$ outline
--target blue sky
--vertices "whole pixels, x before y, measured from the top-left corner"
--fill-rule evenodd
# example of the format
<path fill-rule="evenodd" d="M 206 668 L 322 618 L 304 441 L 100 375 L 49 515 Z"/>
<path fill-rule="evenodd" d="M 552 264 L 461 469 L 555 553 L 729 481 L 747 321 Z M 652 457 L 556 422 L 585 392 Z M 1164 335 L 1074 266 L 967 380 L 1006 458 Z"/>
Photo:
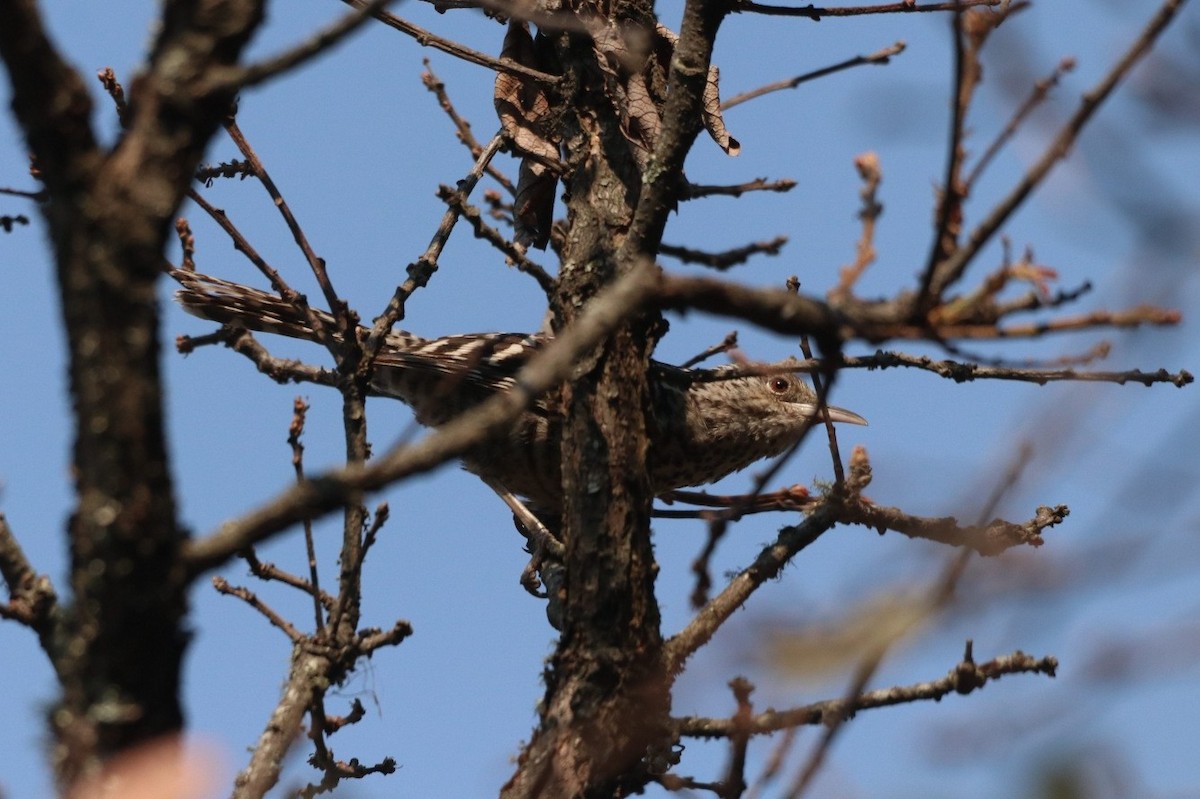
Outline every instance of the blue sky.
<path fill-rule="evenodd" d="M 845 373 L 834 401 L 868 417 L 871 427 L 844 430 L 841 446 L 866 445 L 876 473 L 869 496 L 916 513 L 973 517 L 1025 440 L 1036 452 L 1024 478 L 1000 507 L 1005 518 L 1022 521 L 1040 504 L 1068 503 L 1073 513 L 1040 550 L 971 565 L 958 609 L 889 658 L 873 685 L 907 684 L 940 677 L 953 666 L 969 636 L 981 661 L 1017 649 L 1062 660 L 1058 679 L 1012 676 L 969 698 L 863 713 L 845 732 L 815 793 L 822 796 L 1016 796 L 1028 793 L 1028 774 L 1055 758 L 1099 754 L 1120 776 L 1161 795 L 1192 795 L 1200 784 L 1194 753 L 1199 605 L 1196 388 L 949 383 L 926 373 Z M 726 20 L 716 53 L 726 96 L 906 40 L 909 49 L 889 66 L 860 68 L 740 106 L 725 118 L 743 151 L 735 160 L 702 138 L 688 161 L 688 176 L 700 184 L 794 177 L 795 191 L 688 203 L 669 221 L 666 242 L 721 250 L 781 234 L 791 237 L 780 257 L 756 259 L 733 274 L 754 285 L 779 285 L 792 273 L 817 295 L 832 285 L 859 237 L 854 156 L 873 149 L 883 162 L 878 259 L 859 288 L 868 297 L 911 286 L 927 254 L 934 183 L 942 176 L 951 50 L 946 15 L 804 21 L 738 15 Z M 399 773 L 346 787 L 348 795 L 477 796 L 497 792 L 534 725 L 541 664 L 554 640 L 541 606 L 516 583 L 525 559 L 506 510 L 479 481 L 452 466 L 384 492 L 393 514 L 366 568 L 364 625 L 410 620 L 417 633 L 397 649 L 379 652 L 340 694 L 363 697 L 369 716 L 332 740 L 339 758 L 397 758 Z M 465 175 L 471 161 L 419 77 L 426 56 L 483 141 L 496 129 L 489 72 L 428 49 L 382 26 L 370 26 L 348 44 L 294 74 L 243 94 L 239 120 L 342 291 L 367 319 L 379 312 L 407 264 L 423 251 L 443 211 L 433 192 Z M 1137 104 L 1168 71 L 1160 65 L 1135 72 L 1071 157 L 1006 228 L 1015 248 L 1034 245 L 1038 261 L 1059 270 L 1064 288 L 1090 279 L 1096 287 L 1075 312 L 1147 302 L 1180 307 L 1186 322 L 1176 329 L 1088 334 L 976 349 L 1016 359 L 1074 354 L 1103 338 L 1114 344 L 1105 368 L 1196 369 L 1197 238 L 1160 209 L 1195 219 L 1200 155 L 1194 129 L 1175 129 Z M 256 505 L 292 479 L 285 437 L 295 394 L 309 398 L 307 469 L 334 466 L 341 450 L 338 397 L 316 386 L 275 386 L 233 353 L 209 348 L 186 358 L 165 352 L 172 450 L 185 522 L 199 535 Z M 7 288 L 0 322 L 1 418 L 0 505 L 37 567 L 64 585 L 62 529 L 69 510 L 67 393 L 51 265 L 39 222 L 0 239 L 0 270 Z M 677 713 L 730 714 L 729 678 L 744 673 L 757 685 L 756 704 L 784 707 L 841 694 L 841 681 L 779 677 L 762 653 L 766 630 L 826 623 L 870 596 L 898 597 L 935 579 L 949 551 L 857 528 L 836 529 L 754 599 L 694 662 L 675 696 Z M 1026 86 L 1068 54 L 1080 64 L 982 183 L 968 211 L 977 220 L 1041 151 L 1047 134 L 1139 30 L 1151 4 L 1045 2 L 996 33 L 968 147 L 980 151 L 1016 102 L 1003 86 Z M 286 667 L 289 643 L 248 608 L 200 583 L 193 594 L 195 639 L 186 670 L 191 729 L 221 746 L 231 777 L 265 724 Z M 404 326 L 423 335 L 537 328 L 545 310 L 536 285 L 463 231 L 457 232 L 431 285 L 410 302 Z M 6 754 L 0 790 L 13 799 L 48 795 L 40 716 L 55 694 L 51 672 L 28 631 L 0 623 L 0 746 Z M 53 0 L 42 5 L 62 50 L 86 76 L 110 65 L 127 85 L 149 42 L 157 3 L 122 0 L 101 5 Z M 312 293 L 302 260 L 265 194 L 250 182 L 224 182 L 204 191 L 295 284 Z M 738 328 L 748 356 L 771 361 L 795 353 L 795 343 L 723 319 L 675 318 L 659 357 L 681 361 Z M 704 540 L 699 524 L 656 524 L 666 633 L 688 620 L 689 564 Z M 273 54 L 344 12 L 334 0 L 276 3 L 251 53 Z M 472 12 L 436 14 L 421 2 L 396 10 L 443 35 L 495 54 L 504 29 Z M 252 270 L 196 208 L 185 208 L 196 235 L 199 270 L 253 283 Z M 713 563 L 715 576 L 745 564 L 786 518 L 759 517 L 738 526 Z M 31 188 L 21 138 L 7 116 L 0 118 L 0 186 Z M 378 451 L 409 428 L 404 407 L 375 399 L 369 429 Z M 828 456 L 814 443 L 786 468 L 787 483 L 830 477 Z M 1163 52 L 1182 64 L 1200 26 L 1189 8 L 1164 39 Z M 701 779 L 719 775 L 725 751 L 690 743 L 684 769 Z M 263 548 L 262 558 L 298 570 L 303 562 L 303 542 L 289 534 Z M 310 617 L 307 604 L 273 586 L 253 588 L 298 623 Z M 163 340 L 208 328 L 170 306 Z M 111 142 L 117 123 L 97 85 L 96 129 Z M 318 348 L 266 339 L 275 353 L 322 361 Z M 338 524 L 319 527 L 327 568 L 333 568 Z M 231 142 L 216 138 L 208 162 L 237 157 Z M 36 215 L 16 198 L 0 197 L 0 213 Z M 1130 209 L 1153 208 L 1160 225 L 1139 224 Z M 999 260 L 993 246 L 976 266 L 976 280 Z M 298 749 L 290 776 L 301 781 L 310 774 Z M 663 21 L 677 28 L 677 7 L 664 2 Z M 235 564 L 221 574 L 246 584 L 245 569 Z M 737 491 L 749 483 L 744 473 L 722 486 Z M 1133 675 L 1104 677 L 1128 661 Z M 760 763 L 769 743 L 751 748 Z"/>

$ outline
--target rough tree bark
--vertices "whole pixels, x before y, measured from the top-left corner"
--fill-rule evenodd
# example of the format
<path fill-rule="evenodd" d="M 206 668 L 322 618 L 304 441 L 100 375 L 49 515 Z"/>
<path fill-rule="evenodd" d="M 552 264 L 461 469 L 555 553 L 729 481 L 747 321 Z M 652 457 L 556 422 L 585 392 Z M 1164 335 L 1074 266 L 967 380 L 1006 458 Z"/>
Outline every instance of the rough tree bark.
<path fill-rule="evenodd" d="M 661 314 L 641 314 L 621 327 L 581 368 L 561 394 L 566 413 L 562 446 L 566 583 L 563 633 L 549 665 L 542 721 L 502 796 L 618 796 L 641 790 L 658 763 L 667 762 L 673 742 L 669 728 L 670 681 L 662 655 L 659 607 L 653 588 L 657 571 L 650 535 L 651 490 L 646 471 L 647 443 L 648 362 L 662 328 Z M 593 40 L 564 33 L 555 38 L 563 76 L 559 104 L 567 169 L 567 226 L 554 309 L 557 327 L 568 325 L 593 296 L 616 277 L 638 269 L 651 269 L 665 223 L 684 183 L 682 162 L 701 127 L 700 105 L 717 27 L 727 11 L 727 2 L 688 2 L 681 37 L 672 58 L 661 127 L 648 160 L 634 150 L 623 115 L 633 115 L 629 102 L 617 102 Z M 639 30 L 648 40 L 655 25 L 653 2 L 615 4 L 599 17 L 616 31 Z"/>
<path fill-rule="evenodd" d="M 33 0 L 0 2 L 0 53 L 9 67 L 15 109 L 49 196 L 44 209 L 55 257 L 70 358 L 70 385 L 75 423 L 72 461 L 78 503 L 70 517 L 68 533 L 74 601 L 63 617 L 52 658 L 63 687 L 62 699 L 50 715 L 57 776 L 63 786 L 94 770 L 107 756 L 183 727 L 179 687 L 187 634 L 185 626 L 187 576 L 180 556 L 185 534 L 178 525 L 163 422 L 159 316 L 155 292 L 171 225 L 207 142 L 231 107 L 233 88 L 207 82 L 213 70 L 234 64 L 262 16 L 262 2 L 168 2 L 147 70 L 134 81 L 128 131 L 110 153 L 100 147 L 90 127 L 91 101 L 80 76 L 56 53 Z"/>

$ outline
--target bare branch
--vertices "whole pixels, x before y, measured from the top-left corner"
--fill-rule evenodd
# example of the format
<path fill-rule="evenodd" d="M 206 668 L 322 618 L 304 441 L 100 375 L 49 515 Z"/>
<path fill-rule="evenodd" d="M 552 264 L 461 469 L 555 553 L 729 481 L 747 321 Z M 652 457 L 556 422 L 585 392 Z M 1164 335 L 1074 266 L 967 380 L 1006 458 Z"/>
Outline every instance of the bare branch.
<path fill-rule="evenodd" d="M 259 370 L 277 383 L 284 384 L 291 382 L 309 382 L 333 387 L 337 385 L 337 374 L 326 369 L 305 364 L 297 360 L 274 358 L 246 329 L 223 326 L 218 332 L 198 337 L 183 335 L 176 338 L 176 348 L 182 354 L 188 354 L 198 347 L 214 344 L 223 344 L 251 360 Z"/>
<path fill-rule="evenodd" d="M 737 347 L 738 339 L 737 331 L 733 330 L 725 336 L 723 340 L 717 344 L 711 346 L 681 364 L 680 368 L 687 369 L 705 361 L 718 354 L 732 350 Z"/>
<path fill-rule="evenodd" d="M 1044 543 L 1041 534 L 1044 529 L 1061 523 L 1070 512 L 1065 505 L 1038 508 L 1036 516 L 1023 524 L 1015 524 L 997 518 L 985 525 L 962 527 L 954 517 L 921 517 L 908 514 L 897 508 L 880 506 L 861 499 L 847 499 L 835 513 L 839 522 L 870 527 L 881 533 L 891 529 L 909 537 L 922 539 L 957 547 L 964 547 L 985 556 L 996 556 L 1013 547 L 1025 545 L 1039 547 Z"/>
<path fill-rule="evenodd" d="M 0 187 L 0 195 L 6 195 L 20 197 L 40 202 L 45 200 L 47 195 L 44 190 L 33 191 L 21 190 L 9 187 Z"/>
<path fill-rule="evenodd" d="M 710 196 L 724 196 L 739 197 L 746 193 L 754 191 L 765 191 L 783 193 L 792 190 L 798 183 L 793 179 L 782 179 L 768 182 L 766 178 L 758 178 L 750 182 L 734 185 L 713 185 L 687 184 L 681 195 L 680 200 L 692 200 Z"/>
<path fill-rule="evenodd" d="M 835 307 L 816 299 L 775 289 L 756 289 L 716 279 L 662 275 L 659 279 L 658 301 L 663 309 L 696 310 L 745 319 L 777 333 L 813 335 L 827 357 L 838 350 L 842 341 L 856 338 L 871 342 L 880 342 L 890 339 L 940 340 L 1037 338 L 1050 333 L 1108 327 L 1133 328 L 1145 325 L 1173 325 L 1181 321 L 1179 311 L 1140 305 L 1122 312 L 1096 311 L 1085 315 L 1053 319 L 1043 322 L 1001 327 L 992 322 L 987 324 L 942 324 L 931 331 L 926 326 L 896 321 L 903 316 L 904 304 L 888 300 L 875 302 L 841 301 Z"/>
<path fill-rule="evenodd" d="M 9 602 L 0 606 L 0 618 L 7 618 L 28 626 L 38 637 L 44 652 L 57 667 L 57 655 L 55 641 L 59 632 L 60 610 L 56 591 L 48 576 L 38 574 L 33 568 L 11 528 L 4 514 L 0 513 L 0 574 L 8 590 Z"/>
<path fill-rule="evenodd" d="M 1012 137 L 1030 113 L 1048 97 L 1050 90 L 1056 87 L 1063 75 L 1073 70 L 1075 66 L 1075 59 L 1067 57 L 1061 60 L 1052 74 L 1036 82 L 1029 96 L 1015 112 L 1009 121 L 989 146 L 984 151 L 965 179 L 968 187 L 973 186 L 993 158 Z"/>
<path fill-rule="evenodd" d="M 663 646 L 663 656 L 668 674 L 679 674 L 690 656 L 707 643 L 723 623 L 748 600 L 751 594 L 764 583 L 774 578 L 793 557 L 836 524 L 836 516 L 829 502 L 821 502 L 814 507 L 800 524 L 783 528 L 774 542 L 762 550 L 751 565 L 739 572 L 716 597 L 712 598 L 680 632 L 670 638 Z"/>
<path fill-rule="evenodd" d="M 454 124 L 458 138 L 469 150 L 473 159 L 479 159 L 484 149 L 475 137 L 469 121 L 462 117 L 454 106 L 442 81 L 433 71 L 430 61 L 427 57 L 423 62 L 425 69 L 421 77 L 423 85 L 437 97 L 439 105 Z M 516 187 L 509 178 L 489 162 L 485 170 L 488 175 L 494 179 L 511 195 L 516 195 Z"/>
<path fill-rule="evenodd" d="M 304 256 L 321 289 L 330 310 L 342 325 L 343 342 L 357 342 L 354 337 L 346 334 L 354 327 L 356 320 L 349 320 L 345 313 L 346 307 L 331 283 L 324 260 L 315 253 L 298 221 L 259 157 L 243 134 L 235 119 L 231 117 L 225 121 L 226 131 L 247 160 L 253 172 L 269 195 L 292 235 L 294 241 Z M 319 334 L 325 329 L 317 315 L 310 312 L 307 316 Z M 321 339 L 330 347 L 333 341 Z M 299 301 L 304 303 L 303 299 L 296 295 Z"/>
<path fill-rule="evenodd" d="M 660 254 L 677 258 L 683 262 L 701 264 L 719 270 L 725 270 L 744 263 L 756 254 L 777 255 L 789 239 L 785 236 L 778 236 L 771 240 L 753 243 L 721 252 L 710 252 L 662 243 L 659 248 Z"/>
<path fill-rule="evenodd" d="M 324 654 L 297 647 L 291 661 L 288 676 L 281 690 L 280 699 L 264 727 L 261 735 L 251 751 L 250 763 L 235 778 L 232 799 L 261 799 L 278 781 L 283 764 L 287 762 L 287 753 L 300 738 L 302 723 L 314 690 L 327 681 L 330 668 L 329 658 Z"/>
<path fill-rule="evenodd" d="M 396 290 L 382 314 L 376 318 L 363 350 L 363 368 L 367 368 L 382 347 L 386 336 L 397 322 L 404 318 L 404 304 L 414 291 L 426 285 L 438 267 L 438 259 L 459 217 L 457 208 L 449 208 L 444 215 L 427 249 L 416 261 L 409 264 L 406 269 L 408 277 Z M 497 133 L 480 153 L 470 172 L 457 183 L 460 196 L 465 200 L 477 184 L 491 160 L 504 143 L 501 134 Z"/>
<path fill-rule="evenodd" d="M 1001 5 L 1008 0 L 960 0 L 956 2 L 939 2 L 919 4 L 910 0 L 872 6 L 842 7 L 815 7 L 811 5 L 801 7 L 777 6 L 742 0 L 736 0 L 732 9 L 733 13 L 755 13 L 774 16 L 804 17 L 818 22 L 825 17 L 844 17 L 874 14 L 914 13 L 948 11 L 979 6 L 993 7 Z"/>
<path fill-rule="evenodd" d="M 187 196 L 224 230 L 233 242 L 235 250 L 242 253 L 268 280 L 274 290 L 289 301 L 305 307 L 307 302 L 300 293 L 290 287 L 279 272 L 266 261 L 250 243 L 224 211 L 213 206 L 198 192 L 190 188 Z"/>
<path fill-rule="evenodd" d="M 877 192 L 882 179 L 882 174 L 878 156 L 872 152 L 859 155 L 855 160 L 855 166 L 864 184 L 860 192 L 862 206 L 858 215 L 862 223 L 862 233 L 856 248 L 856 260 L 852 265 L 841 267 L 838 285 L 831 291 L 831 298 L 844 297 L 851 293 L 855 284 L 870 265 L 874 262 L 876 255 L 874 244 L 875 225 L 884 208 L 877 200 Z"/>
<path fill-rule="evenodd" d="M 1119 384 L 1138 383 L 1148 386 L 1157 383 L 1169 383 L 1179 388 L 1194 381 L 1193 375 L 1185 370 L 1174 373 L 1161 369 L 1149 373 L 1136 369 L 1124 371 L 1085 371 L 1074 369 L 1043 369 L 991 366 L 947 360 L 935 360 L 926 356 L 918 356 L 889 351 L 877 351 L 873 356 L 846 356 L 838 363 L 839 368 L 883 369 L 897 367 L 905 367 L 921 369 L 958 382 L 964 382 L 977 379 L 989 379 L 1036 383 L 1041 386 L 1051 382 L 1107 382 Z M 815 367 L 816 362 L 802 362 L 796 366 Z"/>
<path fill-rule="evenodd" d="M 461 192 L 441 184 L 438 190 L 438 197 L 454 210 L 471 225 L 476 237 L 486 240 L 494 247 L 505 255 L 508 262 L 521 272 L 533 277 L 543 292 L 549 295 L 553 292 L 556 281 L 543 267 L 527 257 L 524 248 L 518 244 L 504 238 L 499 231 L 484 222 L 478 208 L 466 202 Z"/>
<path fill-rule="evenodd" d="M 413 38 L 422 46 L 432 47 L 468 62 L 483 66 L 497 72 L 519 75 L 546 86 L 556 85 L 559 81 L 558 77 L 523 66 L 507 59 L 496 59 L 486 54 L 439 36 L 410 22 L 385 11 L 377 11 L 372 15 L 386 25 Z M 368 4 L 364 0 L 341 0 L 348 5 L 361 9 Z"/>
<path fill-rule="evenodd" d="M 839 63 L 796 76 L 790 79 L 767 84 L 759 88 L 738 94 L 723 102 L 721 108 L 725 110 L 773 92 L 793 89 L 806 82 L 857 66 L 869 64 L 887 65 L 891 58 L 903 52 L 906 46 L 903 41 L 898 41 L 894 45 L 887 47 L 865 56 L 857 56 Z"/>
<path fill-rule="evenodd" d="M 1153 44 L 1174 18 L 1185 0 L 1166 0 L 1129 48 L 1094 88 L 1084 94 L 1077 109 L 1034 165 L 1003 200 L 973 230 L 964 244 L 939 265 L 929 287 L 936 296 L 960 278 L 970 262 L 1056 164 L 1067 156 L 1080 132 L 1103 102 L 1109 97 L 1118 84 L 1150 49 Z"/>
<path fill-rule="evenodd" d="M 225 578 L 216 575 L 211 581 L 218 593 L 238 598 L 260 613 L 274 626 L 280 629 L 294 643 L 299 643 L 305 636 L 289 622 L 259 599 L 255 593 L 243 587 L 231 585 Z"/>
<path fill-rule="evenodd" d="M 278 55 L 254 64 L 242 67 L 233 67 L 217 72 L 210 78 L 215 88 L 230 89 L 239 89 L 257 85 L 293 69 L 331 49 L 349 36 L 393 0 L 368 0 L 306 41 Z"/>
<path fill-rule="evenodd" d="M 652 515 L 661 518 L 696 518 L 708 520 L 784 510 L 793 511 L 806 509 L 818 501 L 803 484 L 766 493 L 731 495 L 714 495 L 706 492 L 675 490 L 659 498 L 668 505 L 677 502 L 700 506 L 707 510 L 671 510 L 656 508 Z M 718 514 L 713 508 L 729 510 L 734 513 Z"/>
<path fill-rule="evenodd" d="M 253 576 L 266 582 L 278 582 L 300 591 L 311 596 L 316 596 L 325 609 L 332 609 L 335 599 L 325 591 L 314 590 L 312 583 L 280 568 L 273 563 L 260 561 L 252 548 L 242 554 Z"/>
<path fill-rule="evenodd" d="M 1051 657 L 1035 658 L 1020 651 L 979 664 L 969 660 L 961 661 L 942 679 L 867 692 L 848 702 L 842 699 L 825 701 L 781 711 L 771 710 L 755 716 L 749 721 L 751 734 L 758 735 L 768 734 L 798 726 L 825 724 L 828 719 L 852 717 L 859 711 L 920 701 L 936 701 L 953 693 L 966 695 L 1007 674 L 1032 673 L 1055 677 L 1058 666 L 1057 658 Z M 702 738 L 730 737 L 735 734 L 736 725 L 745 723 L 729 719 L 686 717 L 676 720 L 676 730 L 680 736 Z"/>

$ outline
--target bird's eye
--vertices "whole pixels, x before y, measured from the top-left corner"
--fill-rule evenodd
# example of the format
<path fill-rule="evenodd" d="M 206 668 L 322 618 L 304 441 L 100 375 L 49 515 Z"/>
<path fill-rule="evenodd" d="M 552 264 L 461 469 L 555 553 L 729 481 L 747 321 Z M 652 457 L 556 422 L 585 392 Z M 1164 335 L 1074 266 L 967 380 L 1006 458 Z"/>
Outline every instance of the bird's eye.
<path fill-rule="evenodd" d="M 769 378 L 768 383 L 768 387 L 773 393 L 781 395 L 787 393 L 790 388 L 790 382 L 786 377 L 780 376 Z"/>

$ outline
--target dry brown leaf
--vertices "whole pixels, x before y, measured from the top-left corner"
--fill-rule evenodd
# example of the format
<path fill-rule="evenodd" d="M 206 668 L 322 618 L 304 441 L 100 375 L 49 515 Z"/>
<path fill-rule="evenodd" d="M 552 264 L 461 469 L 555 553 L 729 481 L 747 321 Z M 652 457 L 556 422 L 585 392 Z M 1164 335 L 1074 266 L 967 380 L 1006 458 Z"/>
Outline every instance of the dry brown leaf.
<path fill-rule="evenodd" d="M 631 151 L 640 168 L 645 167 L 661 126 L 661 120 L 657 106 L 647 87 L 645 74 L 647 70 L 649 43 L 635 39 L 632 45 L 628 37 L 637 35 L 637 29 L 621 27 L 615 24 L 595 25 L 590 31 L 597 64 L 604 74 L 609 98 L 620 119 L 620 131 L 631 146 Z"/>
<path fill-rule="evenodd" d="M 613 23 L 601 24 L 596 23 L 588 27 L 592 40 L 594 53 L 598 66 L 605 74 L 611 83 L 619 84 L 621 80 L 621 73 L 627 71 L 623 68 L 627 63 L 630 55 L 626 44 L 617 26 Z"/>
<path fill-rule="evenodd" d="M 740 153 L 740 142 L 730 135 L 724 124 L 719 94 L 719 68 L 715 65 L 711 65 L 708 74 L 703 99 L 703 121 L 706 129 L 715 142 L 729 155 L 736 156 Z M 656 27 L 655 54 L 665 74 L 669 72 L 671 58 L 679 36 L 660 23 Z"/>
<path fill-rule="evenodd" d="M 719 68 L 715 65 L 710 65 L 703 97 L 703 118 L 705 127 L 713 139 L 728 155 L 736 157 L 740 152 L 740 142 L 729 134 L 724 124 L 719 93 Z"/>
<path fill-rule="evenodd" d="M 558 139 L 553 130 L 550 98 L 541 86 L 514 75 L 499 73 L 495 82 L 494 103 L 502 128 L 509 137 L 516 152 L 525 156 L 521 163 L 514 207 L 515 240 L 524 245 L 544 249 L 549 239 L 558 177 L 545 162 L 557 162 L 559 155 Z M 535 42 L 526 23 L 511 20 L 505 38 L 501 56 L 522 65 L 545 71 L 545 65 L 540 63 Z"/>
<path fill-rule="evenodd" d="M 668 53 L 672 52 L 678 40 L 678 35 L 660 22 L 656 24 L 656 35 L 660 44 L 665 44 Z M 663 66 L 669 66 L 665 62 Z"/>
<path fill-rule="evenodd" d="M 631 144 L 635 156 L 640 166 L 644 168 L 661 129 L 661 118 L 657 107 L 647 88 L 643 74 L 630 75 L 626 85 L 627 111 L 628 116 L 624 121 L 624 132 Z"/>
<path fill-rule="evenodd" d="M 553 218 L 553 212 L 558 178 L 547 166 L 525 157 L 521 162 L 514 206 L 514 225 L 516 242 L 544 250 L 549 240 Z"/>
<path fill-rule="evenodd" d="M 495 81 L 494 104 L 502 127 L 518 152 L 531 154 L 546 160 L 557 161 L 559 153 L 557 143 L 551 131 L 551 104 L 545 90 L 537 84 L 515 75 L 499 73 Z M 531 68 L 543 69 L 538 59 L 535 44 L 526 23 L 513 21 L 509 25 L 504 41 L 501 57 Z"/>

